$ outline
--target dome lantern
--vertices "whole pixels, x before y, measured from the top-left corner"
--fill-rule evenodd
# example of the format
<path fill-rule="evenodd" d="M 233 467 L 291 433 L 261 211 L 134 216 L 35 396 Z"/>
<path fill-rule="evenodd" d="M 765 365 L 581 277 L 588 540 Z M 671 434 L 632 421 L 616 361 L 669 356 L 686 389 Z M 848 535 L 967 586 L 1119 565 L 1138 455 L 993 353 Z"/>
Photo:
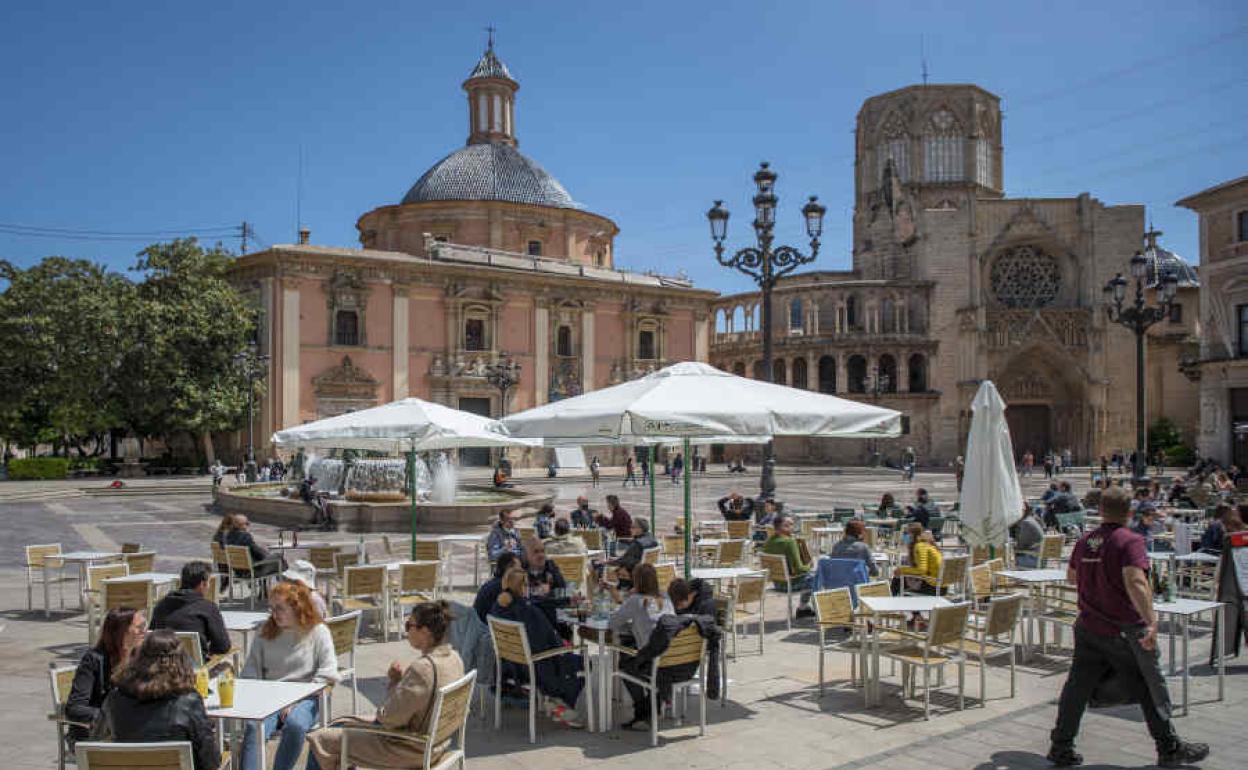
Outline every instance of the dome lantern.
<path fill-rule="evenodd" d="M 512 77 L 507 67 L 495 53 L 492 33 L 487 48 L 463 85 L 468 97 L 470 131 L 467 144 L 501 143 L 516 146 L 514 119 L 515 94 L 520 86 Z"/>

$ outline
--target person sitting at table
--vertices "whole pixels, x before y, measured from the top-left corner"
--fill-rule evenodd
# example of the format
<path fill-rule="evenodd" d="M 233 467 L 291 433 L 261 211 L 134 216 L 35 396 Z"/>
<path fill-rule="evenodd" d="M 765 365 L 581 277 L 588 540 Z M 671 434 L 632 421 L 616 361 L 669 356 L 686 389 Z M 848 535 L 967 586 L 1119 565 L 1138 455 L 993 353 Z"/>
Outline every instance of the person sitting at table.
<path fill-rule="evenodd" d="M 351 717 L 335 720 L 334 726 L 309 733 L 307 737 L 309 748 L 307 770 L 339 770 L 343 727 L 376 727 L 415 734 L 427 733 L 437 690 L 461 678 L 465 674 L 463 661 L 449 643 L 448 634 L 453 620 L 450 604 L 444 600 L 416 604 L 404 624 L 408 644 L 416 651 L 417 657 L 405 667 L 397 660 L 392 662 L 387 670 L 388 684 L 386 697 L 372 721 Z M 408 768 L 422 765 L 424 748 L 414 742 L 395 740 L 377 734 L 355 733 L 349 739 L 347 761 L 373 768 Z"/>
<path fill-rule="evenodd" d="M 249 518 L 242 514 L 234 514 L 233 527 L 226 537 L 226 545 L 237 546 L 244 546 L 248 548 L 252 558 L 255 577 L 262 577 L 277 574 L 285 568 L 284 560 L 279 556 L 274 556 L 265 548 L 255 541 L 254 537 L 249 530 Z"/>
<path fill-rule="evenodd" d="M 594 526 L 598 518 L 598 514 L 596 510 L 590 508 L 588 499 L 584 496 L 578 496 L 577 501 L 577 507 L 570 514 L 571 522 L 572 526 L 577 529 L 588 529 Z"/>
<path fill-rule="evenodd" d="M 939 576 L 943 556 L 935 544 L 932 534 L 916 522 L 909 525 L 906 530 L 906 539 L 909 545 L 908 564 L 897 568 L 897 576 L 892 579 L 892 591 L 894 595 L 900 594 L 903 577 L 906 581 L 906 588 L 912 592 L 930 595 L 936 595 L 936 582 Z M 946 592 L 942 587 L 940 594 Z"/>
<path fill-rule="evenodd" d="M 1060 530 L 1060 526 L 1055 514 L 1062 513 L 1071 513 L 1083 511 L 1082 501 L 1073 493 L 1070 482 L 1063 481 L 1058 484 L 1058 492 L 1047 500 L 1044 517 L 1044 525 L 1055 530 Z"/>
<path fill-rule="evenodd" d="M 327 602 L 316 586 L 316 568 L 309 560 L 296 560 L 293 565 L 280 574 L 280 579 L 287 582 L 296 582 L 307 588 L 312 602 L 319 616 L 323 620 L 329 617 Z"/>
<path fill-rule="evenodd" d="M 638 518 L 631 522 L 630 532 L 631 540 L 623 554 L 610 563 L 623 573 L 622 578 L 629 581 L 633 568 L 643 561 L 645 550 L 658 547 L 658 543 L 649 530 L 649 522 L 644 519 Z"/>
<path fill-rule="evenodd" d="M 508 509 L 499 512 L 497 521 L 490 531 L 486 543 L 487 556 L 490 561 L 496 561 L 502 553 L 509 552 L 519 555 L 524 550 L 518 533 L 515 528 L 514 513 Z"/>
<path fill-rule="evenodd" d="M 1226 532 L 1225 523 L 1233 512 L 1232 506 L 1227 503 L 1220 503 L 1216 508 L 1213 518 L 1206 527 L 1201 538 L 1199 548 L 1201 552 L 1220 556 Z"/>
<path fill-rule="evenodd" d="M 212 539 L 223 548 L 227 543 L 228 536 L 234 525 L 234 519 L 235 517 L 233 513 L 225 513 L 220 521 L 217 529 L 214 534 Z"/>
<path fill-rule="evenodd" d="M 870 576 L 874 577 L 878 576 L 879 571 L 869 547 L 864 541 L 865 525 L 861 520 L 851 520 L 846 522 L 843 537 L 835 543 L 829 555 L 834 558 L 855 559 L 862 561 L 866 566 Z"/>
<path fill-rule="evenodd" d="M 1047 504 L 1051 499 L 1057 495 L 1059 491 L 1057 483 L 1053 481 L 1048 487 L 1041 497 L 1042 502 Z"/>
<path fill-rule="evenodd" d="M 531 653 L 535 655 L 564 646 L 564 641 L 545 613 L 531 602 L 528 596 L 528 583 L 524 570 L 514 565 L 501 577 L 502 590 L 489 614 L 500 619 L 523 623 L 527 635 Z M 539 661 L 534 666 L 538 688 L 544 695 L 562 701 L 550 713 L 552 720 L 572 728 L 579 728 L 584 726 L 577 707 L 583 688 L 583 682 L 577 674 L 584 668 L 579 653 L 556 656 Z"/>
<path fill-rule="evenodd" d="M 609 626 L 612 632 L 623 645 L 639 650 L 647 644 L 656 622 L 661 616 L 676 614 L 669 597 L 660 592 L 656 569 L 651 564 L 639 564 L 633 570 L 630 589 L 627 596 L 609 618 Z M 649 723 L 649 701 L 645 689 L 625 679 L 624 683 L 633 701 L 633 718 L 622 725 L 626 729 L 631 729 L 639 723 Z M 620 601 L 620 594 L 618 590 L 604 584 L 611 592 L 616 601 Z M 621 665 L 625 664 L 630 656 L 621 654 Z"/>
<path fill-rule="evenodd" d="M 539 509 L 535 516 L 534 523 L 534 529 L 537 536 L 544 540 L 551 537 L 552 533 L 554 518 L 554 506 L 550 503 L 544 503 Z"/>
<path fill-rule="evenodd" d="M 208 591 L 212 569 L 208 563 L 200 561 L 190 561 L 181 568 L 179 588 L 165 595 L 153 609 L 150 624 L 151 629 L 169 629 L 175 631 L 199 633 L 201 649 L 205 657 L 227 653 L 231 648 L 232 644 L 220 610 L 217 605 L 206 597 Z"/>
<path fill-rule="evenodd" d="M 1138 510 L 1134 521 L 1129 529 L 1145 539 L 1146 550 L 1151 551 L 1155 550 L 1154 543 L 1156 511 L 1150 506 Z"/>
<path fill-rule="evenodd" d="M 146 619 L 142 612 L 129 608 L 115 608 L 108 611 L 102 622 L 96 644 L 84 653 L 76 669 L 65 707 L 66 718 L 72 723 L 69 727 L 68 736 L 71 750 L 76 741 L 87 738 L 91 726 L 99 715 L 101 706 L 114 685 L 115 676 L 123 670 L 130 660 L 135 649 L 142 643 L 146 630 Z"/>
<path fill-rule="evenodd" d="M 1034 568 L 1038 566 L 1040 551 L 1045 534 L 1043 526 L 1036 514 L 1024 504 L 1024 512 L 1016 527 L 1015 544 L 1015 562 L 1021 568 Z"/>
<path fill-rule="evenodd" d="M 739 491 L 734 490 L 728 495 L 717 500 L 717 506 L 721 514 L 726 521 L 744 521 L 752 518 L 754 511 L 754 499 L 744 497 Z"/>
<path fill-rule="evenodd" d="M 529 585 L 529 595 L 536 600 L 555 598 L 556 592 L 567 589 L 567 583 L 557 564 L 546 558 L 546 551 L 544 542 L 536 537 L 529 537 L 525 543 L 524 566 Z"/>
<path fill-rule="evenodd" d="M 587 555 L 588 549 L 582 537 L 572 534 L 569 520 L 560 518 L 554 521 L 554 534 L 545 541 L 546 552 L 551 555 Z"/>
<path fill-rule="evenodd" d="M 796 618 L 814 617 L 814 610 L 810 607 L 811 589 L 813 582 L 812 564 L 803 560 L 796 540 L 793 536 L 794 520 L 791 516 L 780 514 L 774 519 L 774 533 L 765 543 L 762 549 L 764 553 L 785 556 L 790 581 L 786 587 L 782 581 L 776 581 L 776 589 L 781 590 L 801 591 L 799 606 L 796 612 Z"/>
<path fill-rule="evenodd" d="M 116 684 L 102 705 L 99 719 L 93 729 L 92 738 L 120 743 L 149 743 L 167 741 L 183 741 L 191 743 L 194 770 L 218 770 L 221 758 L 214 722 L 208 717 L 203 700 L 196 689 L 193 661 L 184 653 L 176 633 L 170 630 L 156 630 L 149 634 L 138 648 L 132 660 L 116 678 Z"/>
<path fill-rule="evenodd" d="M 632 535 L 632 518 L 626 509 L 621 506 L 617 495 L 606 495 L 606 502 L 609 515 L 598 517 L 597 522 L 600 527 L 610 530 L 614 535 L 616 539 L 629 539 Z"/>
<path fill-rule="evenodd" d="M 773 524 L 776 516 L 779 512 L 779 505 L 775 499 L 769 497 L 757 502 L 754 507 L 755 517 L 755 525 L 759 527 L 765 527 Z"/>
<path fill-rule="evenodd" d="M 927 490 L 923 488 L 918 488 L 916 495 L 916 501 L 913 505 L 908 507 L 908 518 L 913 521 L 921 524 L 925 530 L 930 526 L 930 520 L 933 515 L 939 515 L 935 505 L 930 500 Z"/>
<path fill-rule="evenodd" d="M 882 494 L 880 502 L 877 508 L 877 518 L 889 518 L 894 514 L 897 506 L 893 495 L 887 492 Z"/>
<path fill-rule="evenodd" d="M 331 634 L 328 628 L 318 617 L 307 588 L 299 583 L 278 583 L 269 593 L 271 615 L 260 628 L 252 645 L 242 673 L 242 677 L 274 681 L 335 683 L 337 679 L 337 660 Z M 263 720 L 262 726 L 254 721 L 247 721 L 241 755 L 242 770 L 259 770 L 259 740 L 265 740 L 281 726 L 281 738 L 272 765 L 273 770 L 291 770 L 301 753 L 307 732 L 318 719 L 321 698 L 314 695 L 289 706 Z"/>
<path fill-rule="evenodd" d="M 512 552 L 503 552 L 494 566 L 493 576 L 483 584 L 478 591 L 473 603 L 474 610 L 484 624 L 486 617 L 496 601 L 502 590 L 502 578 L 513 567 L 520 566 L 520 558 Z"/>

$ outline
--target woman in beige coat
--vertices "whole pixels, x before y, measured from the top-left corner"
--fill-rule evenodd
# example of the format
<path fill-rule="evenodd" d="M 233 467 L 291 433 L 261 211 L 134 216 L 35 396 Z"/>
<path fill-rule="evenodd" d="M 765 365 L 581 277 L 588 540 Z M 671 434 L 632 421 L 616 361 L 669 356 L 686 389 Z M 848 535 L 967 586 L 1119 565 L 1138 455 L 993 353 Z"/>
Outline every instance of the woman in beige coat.
<path fill-rule="evenodd" d="M 437 689 L 464 676 L 463 664 L 459 656 L 446 641 L 452 619 L 448 602 L 440 601 L 416 604 L 405 624 L 408 643 L 420 654 L 405 670 L 397 660 L 388 667 L 389 688 L 386 700 L 377 711 L 375 723 L 353 718 L 337 719 L 334 724 L 344 727 L 360 726 L 417 733 L 426 732 Z M 417 743 L 381 735 L 358 732 L 351 735 L 348 744 L 350 762 L 378 768 L 408 768 L 422 765 L 424 749 Z M 307 770 L 335 770 L 339 769 L 342 735 L 341 727 L 331 727 L 310 733 L 307 738 L 310 747 Z"/>

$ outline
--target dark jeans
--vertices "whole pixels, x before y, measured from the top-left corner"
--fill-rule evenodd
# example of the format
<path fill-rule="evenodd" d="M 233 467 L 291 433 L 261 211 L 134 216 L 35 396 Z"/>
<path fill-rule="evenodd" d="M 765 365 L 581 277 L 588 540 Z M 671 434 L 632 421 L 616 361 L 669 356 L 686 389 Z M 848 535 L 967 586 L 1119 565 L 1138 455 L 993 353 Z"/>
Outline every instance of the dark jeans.
<path fill-rule="evenodd" d="M 1111 673 L 1124 685 L 1130 688 L 1131 698 L 1139 702 L 1150 733 L 1159 750 L 1172 746 L 1178 739 L 1170 719 L 1171 707 L 1168 691 L 1160 671 L 1158 653 L 1155 649 L 1141 658 L 1134 653 L 1129 645 L 1134 644 L 1122 636 L 1102 636 L 1077 625 L 1074 630 L 1075 644 L 1072 664 L 1060 697 L 1056 726 L 1050 734 L 1053 747 L 1063 748 L 1072 747 L 1084 712 L 1093 693 L 1105 677 Z M 1149 687 L 1148 679 L 1161 683 L 1159 687 Z M 1151 670 L 1141 668 L 1142 661 Z"/>

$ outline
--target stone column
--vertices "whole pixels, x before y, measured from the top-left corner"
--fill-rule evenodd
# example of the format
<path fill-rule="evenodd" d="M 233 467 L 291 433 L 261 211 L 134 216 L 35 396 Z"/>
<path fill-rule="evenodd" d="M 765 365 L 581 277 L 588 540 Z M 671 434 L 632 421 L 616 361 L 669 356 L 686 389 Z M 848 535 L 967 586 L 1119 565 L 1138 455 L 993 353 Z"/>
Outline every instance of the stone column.
<path fill-rule="evenodd" d="M 585 311 L 582 315 L 582 392 L 589 392 L 595 388 L 594 373 L 595 354 L 594 335 L 595 328 L 593 311 Z"/>
<path fill-rule="evenodd" d="M 395 285 L 393 289 L 392 334 L 392 379 L 393 401 L 408 397 L 409 391 L 409 301 L 407 287 Z"/>
<path fill-rule="evenodd" d="M 810 354 L 806 356 L 807 366 L 807 389 L 816 392 L 818 391 L 819 383 L 819 375 L 818 366 L 819 356 L 815 354 Z"/>
<path fill-rule="evenodd" d="M 281 412 L 281 428 L 293 427 L 301 424 L 300 411 L 300 290 L 296 285 L 283 287 L 281 293 L 281 370 L 280 374 Z"/>
<path fill-rule="evenodd" d="M 549 392 L 549 350 L 550 334 L 549 311 L 547 307 L 539 304 L 534 309 L 534 371 L 535 405 L 541 405 L 548 402 Z"/>
<path fill-rule="evenodd" d="M 836 389 L 836 393 L 845 393 L 849 392 L 848 387 L 847 361 L 849 356 L 847 354 L 835 353 L 836 361 L 837 376 Z"/>
<path fill-rule="evenodd" d="M 708 319 L 704 316 L 699 315 L 695 316 L 693 336 L 694 361 L 705 362 L 709 360 L 708 334 Z"/>
<path fill-rule="evenodd" d="M 909 392 L 909 351 L 903 351 L 897 354 L 898 358 L 897 365 L 897 376 L 898 380 L 896 389 L 898 393 Z"/>

